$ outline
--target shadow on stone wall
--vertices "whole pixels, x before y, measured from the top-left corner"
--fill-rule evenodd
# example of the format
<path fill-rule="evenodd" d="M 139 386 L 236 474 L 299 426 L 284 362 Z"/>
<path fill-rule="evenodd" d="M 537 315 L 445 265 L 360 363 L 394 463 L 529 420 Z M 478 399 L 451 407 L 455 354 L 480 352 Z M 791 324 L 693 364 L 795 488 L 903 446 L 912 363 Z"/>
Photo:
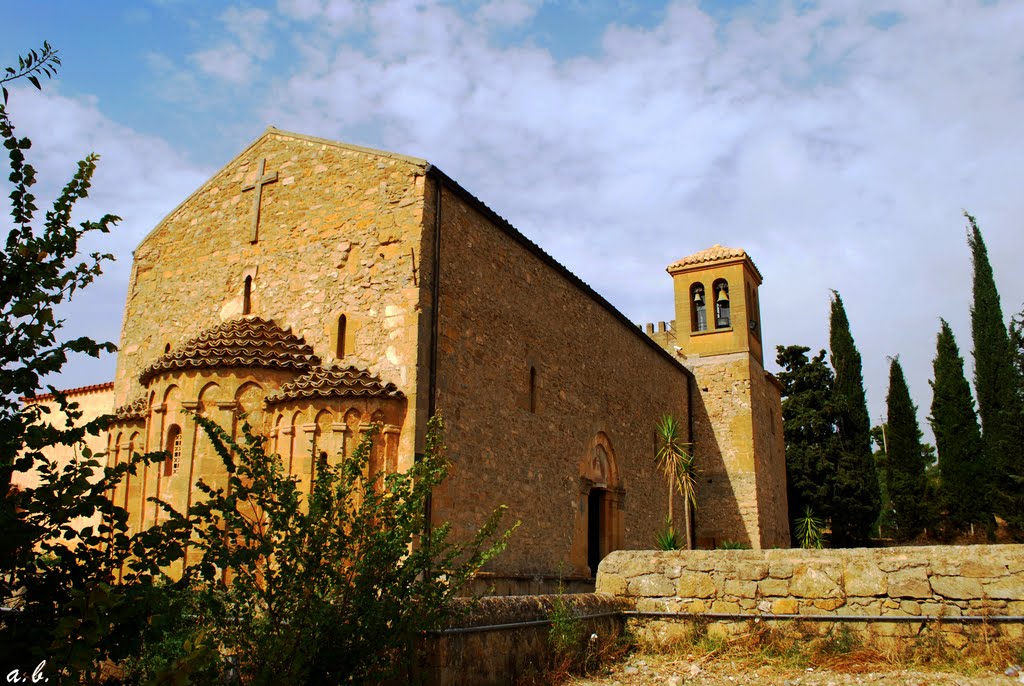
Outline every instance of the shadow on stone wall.
<path fill-rule="evenodd" d="M 747 535 L 739 507 L 739 501 L 730 480 L 720 446 L 712 428 L 712 424 L 699 383 L 695 382 L 692 386 L 690 402 L 693 432 L 691 440 L 694 445 L 696 470 L 698 475 L 697 492 L 697 507 L 694 514 L 696 533 L 696 544 L 698 548 L 714 548 L 725 540 L 754 544 Z"/>

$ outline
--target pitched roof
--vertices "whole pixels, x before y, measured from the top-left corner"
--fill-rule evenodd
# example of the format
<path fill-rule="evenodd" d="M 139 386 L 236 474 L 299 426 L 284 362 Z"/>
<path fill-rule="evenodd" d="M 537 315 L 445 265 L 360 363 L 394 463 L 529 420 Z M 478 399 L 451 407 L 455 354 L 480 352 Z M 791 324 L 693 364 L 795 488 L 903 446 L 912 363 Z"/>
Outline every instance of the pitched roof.
<path fill-rule="evenodd" d="M 350 397 L 403 398 L 404 394 L 392 383 L 382 383 L 378 377 L 371 375 L 368 371 L 352 366 L 343 367 L 339 366 L 323 367 L 317 366 L 294 381 L 284 384 L 278 392 L 268 395 L 265 401 L 268 406 L 294 400 L 317 398 Z"/>
<path fill-rule="evenodd" d="M 68 398 L 89 393 L 99 393 L 113 390 L 114 386 L 114 381 L 61 390 L 59 392 L 63 393 Z M 55 397 L 53 393 L 45 393 L 43 394 L 26 396 L 19 398 L 23 403 L 52 401 Z"/>
<path fill-rule="evenodd" d="M 226 367 L 254 367 L 288 369 L 301 373 L 321 363 L 312 348 L 301 338 L 280 328 L 272 321 L 253 316 L 228 321 L 204 331 L 164 355 L 140 373 L 140 382 L 144 385 L 161 373 L 190 369 Z"/>
<path fill-rule="evenodd" d="M 708 264 L 718 262 L 731 261 L 737 259 L 747 259 L 759 279 L 763 278 L 760 272 L 749 256 L 743 249 L 726 247 L 716 243 L 710 248 L 694 253 L 671 264 L 667 268 L 667 272 L 677 271 L 690 266 Z"/>

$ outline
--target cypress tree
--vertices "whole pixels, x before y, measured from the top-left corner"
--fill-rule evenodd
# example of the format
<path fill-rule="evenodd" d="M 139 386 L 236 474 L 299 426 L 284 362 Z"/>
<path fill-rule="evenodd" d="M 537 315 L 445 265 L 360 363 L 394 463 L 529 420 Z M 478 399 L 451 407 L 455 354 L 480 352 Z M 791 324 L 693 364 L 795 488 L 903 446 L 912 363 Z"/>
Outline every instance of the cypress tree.
<path fill-rule="evenodd" d="M 954 530 L 961 530 L 973 523 L 983 523 L 991 509 L 988 505 L 988 490 L 986 486 L 986 476 L 981 460 L 981 435 L 970 387 L 964 375 L 964 363 L 949 324 L 942 318 L 940 331 L 937 336 L 936 353 L 933 363 L 934 378 L 931 383 L 933 395 L 929 420 L 934 433 L 938 455 L 938 466 L 941 477 L 939 486 L 942 504 L 947 513 L 947 521 Z"/>
<path fill-rule="evenodd" d="M 866 543 L 880 511 L 880 491 L 871 450 L 870 423 L 863 383 L 861 357 L 854 343 L 845 309 L 839 293 L 833 291 L 830 322 L 830 342 L 831 362 L 835 375 L 833 398 L 837 421 L 839 447 L 833 492 L 832 539 L 835 546 L 849 546 Z"/>
<path fill-rule="evenodd" d="M 982 432 L 982 460 L 991 494 L 991 502 L 996 512 L 1002 516 L 1016 529 L 1024 529 L 1024 497 L 1021 493 L 1024 476 L 1021 441 L 1024 437 L 1019 423 L 1022 415 L 1017 380 L 1009 338 L 985 244 L 974 217 L 964 212 L 969 223 L 968 242 L 972 253 L 973 271 L 973 300 L 971 314 L 975 367 L 975 387 Z"/>
<path fill-rule="evenodd" d="M 920 432 L 915 410 L 901 365 L 898 358 L 891 359 L 887 408 L 887 455 L 886 484 L 893 507 L 897 538 L 904 541 L 914 539 L 924 528 L 925 467 Z"/>
<path fill-rule="evenodd" d="M 783 387 L 782 413 L 786 456 L 788 505 L 790 522 L 804 516 L 807 506 L 817 518 L 827 519 L 831 516 L 832 493 L 837 445 L 836 423 L 831 400 L 834 376 L 825 359 L 826 352 L 822 350 L 813 358 L 808 361 L 809 348 L 804 346 L 777 346 L 777 362 L 784 369 L 777 375 Z"/>

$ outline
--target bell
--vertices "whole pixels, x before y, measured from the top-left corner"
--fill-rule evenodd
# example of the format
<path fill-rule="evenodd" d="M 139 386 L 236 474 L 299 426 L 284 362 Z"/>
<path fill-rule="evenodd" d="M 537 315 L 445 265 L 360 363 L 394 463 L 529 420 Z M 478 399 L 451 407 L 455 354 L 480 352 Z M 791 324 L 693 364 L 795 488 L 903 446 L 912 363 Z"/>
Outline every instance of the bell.
<path fill-rule="evenodd" d="M 727 289 L 723 287 L 718 292 L 717 302 L 721 304 L 727 303 L 729 302 L 729 298 Z"/>
<path fill-rule="evenodd" d="M 703 303 L 703 290 L 695 290 L 694 292 L 693 301 L 698 304 Z"/>

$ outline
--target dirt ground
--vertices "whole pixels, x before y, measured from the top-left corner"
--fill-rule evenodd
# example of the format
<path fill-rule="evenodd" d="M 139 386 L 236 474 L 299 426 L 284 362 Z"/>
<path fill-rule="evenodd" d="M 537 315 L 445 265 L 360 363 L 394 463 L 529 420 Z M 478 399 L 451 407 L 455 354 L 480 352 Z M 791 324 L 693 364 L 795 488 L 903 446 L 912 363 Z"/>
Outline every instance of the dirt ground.
<path fill-rule="evenodd" d="M 992 685 L 1011 686 L 1024 682 L 1017 674 L 1008 675 L 1002 670 L 976 670 L 969 674 L 958 674 L 947 671 L 923 671 L 887 665 L 858 665 L 855 658 L 847 658 L 841 666 L 801 668 L 767 665 L 753 667 L 729 659 L 705 660 L 655 655 L 634 655 L 612 667 L 608 673 L 602 676 L 576 677 L 566 682 L 578 686 L 750 686 L 762 684 L 777 684 L 783 686 L 848 686 L 856 684 L 878 684 L 906 686 L 971 686 Z"/>

